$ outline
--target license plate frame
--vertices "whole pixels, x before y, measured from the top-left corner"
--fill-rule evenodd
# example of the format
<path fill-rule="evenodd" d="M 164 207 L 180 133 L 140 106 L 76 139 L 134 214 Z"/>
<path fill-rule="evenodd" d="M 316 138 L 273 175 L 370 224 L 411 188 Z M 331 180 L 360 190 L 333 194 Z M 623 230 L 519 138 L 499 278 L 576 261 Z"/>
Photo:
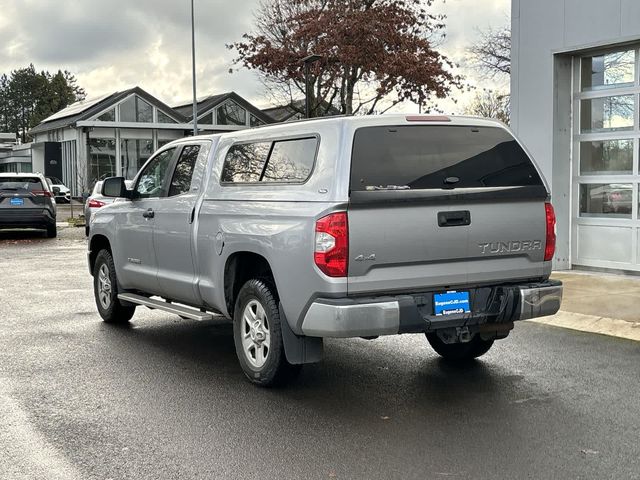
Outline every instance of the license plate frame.
<path fill-rule="evenodd" d="M 469 291 L 446 291 L 448 292 L 434 293 L 433 297 L 434 315 L 439 316 L 444 316 L 469 313 L 471 312 L 470 297 Z"/>
<path fill-rule="evenodd" d="M 24 204 L 24 199 L 19 197 L 12 197 L 9 202 L 11 206 L 23 206 Z"/>

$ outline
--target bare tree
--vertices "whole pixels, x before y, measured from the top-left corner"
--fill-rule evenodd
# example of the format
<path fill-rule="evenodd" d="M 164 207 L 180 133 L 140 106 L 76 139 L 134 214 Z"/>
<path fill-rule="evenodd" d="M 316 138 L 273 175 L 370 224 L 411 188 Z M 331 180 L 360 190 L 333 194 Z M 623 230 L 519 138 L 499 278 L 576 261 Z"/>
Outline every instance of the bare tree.
<path fill-rule="evenodd" d="M 465 108 L 465 114 L 497 119 L 509 125 L 510 117 L 510 95 L 506 93 L 502 93 L 486 89 L 485 90 L 477 92 L 474 98 Z"/>
<path fill-rule="evenodd" d="M 504 75 L 509 76 L 511 72 L 511 34 L 510 27 L 507 26 L 499 28 L 491 28 L 479 31 L 479 38 L 477 43 L 468 49 L 472 61 L 479 70 L 481 74 L 487 78 L 496 78 Z"/>

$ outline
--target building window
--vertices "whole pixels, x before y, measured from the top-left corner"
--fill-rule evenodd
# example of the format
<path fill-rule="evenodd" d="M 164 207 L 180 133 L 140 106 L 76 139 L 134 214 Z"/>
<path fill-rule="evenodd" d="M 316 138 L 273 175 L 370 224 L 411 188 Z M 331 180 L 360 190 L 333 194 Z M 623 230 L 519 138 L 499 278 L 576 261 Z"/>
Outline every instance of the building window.
<path fill-rule="evenodd" d="M 149 123 L 153 122 L 153 109 L 150 104 L 137 96 L 133 95 L 120 104 L 120 122 L 132 122 Z"/>
<path fill-rule="evenodd" d="M 140 169 L 153 153 L 153 139 L 131 139 L 123 138 L 121 141 L 120 147 L 122 171 L 126 179 L 133 179 Z"/>
<path fill-rule="evenodd" d="M 103 121 L 114 122 L 115 120 L 115 108 L 112 109 L 104 113 L 97 118 L 98 121 Z"/>
<path fill-rule="evenodd" d="M 581 130 L 583 133 L 607 131 L 613 131 L 632 130 L 634 125 L 635 99 L 635 95 L 624 95 L 620 96 L 612 96 L 582 100 L 581 103 Z"/>
<path fill-rule="evenodd" d="M 218 125 L 247 125 L 246 117 L 247 113 L 245 109 L 233 102 L 228 100 L 216 109 L 216 119 Z"/>
<path fill-rule="evenodd" d="M 177 123 L 177 122 L 167 115 L 162 112 L 163 111 L 158 110 L 157 113 L 158 123 Z"/>
<path fill-rule="evenodd" d="M 635 79 L 635 56 L 636 54 L 634 50 L 626 50 L 589 57 L 583 58 L 581 64 L 581 74 L 582 90 L 586 91 L 614 87 L 633 86 Z"/>
<path fill-rule="evenodd" d="M 604 217 L 632 218 L 632 184 L 582 184 L 580 187 L 580 216 L 587 217 Z"/>
<path fill-rule="evenodd" d="M 89 158 L 90 162 L 89 169 L 89 178 L 88 185 L 92 185 L 97 181 L 116 175 L 116 141 L 112 138 L 91 138 L 89 141 Z"/>
<path fill-rule="evenodd" d="M 211 111 L 209 114 L 205 115 L 198 119 L 198 124 L 205 125 L 212 125 L 214 124 L 213 119 L 213 114 Z"/>
<path fill-rule="evenodd" d="M 265 125 L 265 122 L 262 121 L 252 114 L 250 116 L 250 125 L 251 127 L 255 127 L 263 125 Z"/>
<path fill-rule="evenodd" d="M 628 139 L 626 140 L 606 140 L 586 142 L 580 142 L 580 175 L 625 175 L 633 173 L 633 140 Z"/>

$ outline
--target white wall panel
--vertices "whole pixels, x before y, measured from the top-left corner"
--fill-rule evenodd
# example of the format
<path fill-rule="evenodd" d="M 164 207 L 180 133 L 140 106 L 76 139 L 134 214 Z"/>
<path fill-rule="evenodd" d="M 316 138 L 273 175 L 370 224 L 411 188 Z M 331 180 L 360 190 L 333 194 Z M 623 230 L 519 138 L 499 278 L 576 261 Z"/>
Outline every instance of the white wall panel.
<path fill-rule="evenodd" d="M 620 0 L 565 0 L 565 31 L 564 46 L 593 44 L 621 37 L 621 19 Z"/>
<path fill-rule="evenodd" d="M 575 263 L 580 263 L 580 260 L 595 260 L 625 263 L 631 263 L 633 255 L 633 229 L 624 227 L 614 227 L 583 225 L 577 225 L 577 258 Z"/>
<path fill-rule="evenodd" d="M 621 19 L 621 35 L 625 37 L 630 37 L 638 35 L 640 32 L 640 0 L 621 0 L 621 8 L 622 12 Z"/>

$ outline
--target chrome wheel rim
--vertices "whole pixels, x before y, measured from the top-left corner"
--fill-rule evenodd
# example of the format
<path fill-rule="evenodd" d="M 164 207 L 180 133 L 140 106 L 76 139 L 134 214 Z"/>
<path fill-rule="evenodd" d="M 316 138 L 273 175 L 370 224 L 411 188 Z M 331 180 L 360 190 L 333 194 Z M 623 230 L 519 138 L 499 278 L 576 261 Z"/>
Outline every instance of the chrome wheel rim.
<path fill-rule="evenodd" d="M 108 309 L 110 305 L 111 301 L 111 297 L 112 289 L 111 282 L 107 265 L 105 264 L 100 266 L 98 274 L 98 296 L 100 303 L 104 309 Z"/>
<path fill-rule="evenodd" d="M 268 320 L 263 306 L 256 300 L 251 300 L 245 307 L 242 318 L 242 327 L 241 325 L 243 351 L 246 359 L 253 367 L 260 368 L 266 363 L 270 350 L 270 333 Z"/>

